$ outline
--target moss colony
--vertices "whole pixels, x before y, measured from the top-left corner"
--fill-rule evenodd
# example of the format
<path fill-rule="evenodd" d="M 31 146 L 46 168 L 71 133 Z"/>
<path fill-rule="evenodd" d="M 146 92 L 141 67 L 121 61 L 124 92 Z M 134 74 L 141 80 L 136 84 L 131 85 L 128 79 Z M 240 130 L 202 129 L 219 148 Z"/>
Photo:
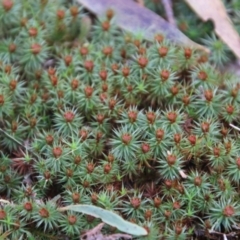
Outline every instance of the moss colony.
<path fill-rule="evenodd" d="M 227 73 L 221 73 L 213 67 L 214 62 L 209 62 L 206 56 L 193 49 L 175 46 L 160 34 L 156 35 L 153 43 L 146 42 L 123 32 L 114 26 L 114 12 L 109 10 L 102 19 L 94 22 L 88 38 L 80 41 L 81 29 L 84 24 L 85 14 L 78 5 L 69 2 L 40 0 L 30 1 L 1 0 L 0 7 L 1 36 L 0 49 L 0 193 L 2 198 L 0 208 L 0 234 L 9 234 L 7 239 L 78 239 L 81 233 L 96 226 L 101 221 L 92 217 L 74 212 L 58 212 L 58 207 L 73 204 L 91 204 L 116 212 L 124 218 L 146 228 L 150 234 L 136 239 L 186 239 L 192 237 L 218 237 L 225 233 L 228 237 L 239 234 L 240 206 L 239 186 L 240 174 L 240 147 L 239 132 L 236 128 L 240 118 L 240 79 Z M 105 228 L 107 234 L 114 232 L 113 228 Z M 60 195 L 60 199 L 56 202 L 53 197 Z"/>

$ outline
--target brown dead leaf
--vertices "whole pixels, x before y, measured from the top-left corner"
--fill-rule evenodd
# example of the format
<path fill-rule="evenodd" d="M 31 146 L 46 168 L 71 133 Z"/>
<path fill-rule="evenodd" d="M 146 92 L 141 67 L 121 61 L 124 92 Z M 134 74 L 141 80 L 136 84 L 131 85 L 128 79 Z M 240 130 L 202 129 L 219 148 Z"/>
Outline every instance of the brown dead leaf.
<path fill-rule="evenodd" d="M 150 10 L 146 8 L 131 0 L 76 0 L 81 4 L 99 17 L 103 17 L 108 9 L 112 9 L 115 14 L 114 16 L 115 24 L 121 28 L 129 32 L 137 34 L 138 32 L 144 33 L 144 38 L 148 40 L 153 41 L 155 35 L 160 33 L 165 35 L 169 39 L 177 44 L 202 50 L 209 53 L 209 50 L 203 46 L 196 43 L 191 40 L 186 36 L 178 29 L 174 26 L 166 21 L 158 15 Z"/>
<path fill-rule="evenodd" d="M 199 16 L 201 18 L 205 21 L 209 20 L 210 18 L 214 23 L 215 27 L 215 31 L 216 33 L 222 41 L 226 43 L 236 56 L 240 59 L 240 38 L 237 32 L 234 28 L 232 23 L 227 13 L 223 3 L 221 0 L 185 0 L 190 6 Z"/>

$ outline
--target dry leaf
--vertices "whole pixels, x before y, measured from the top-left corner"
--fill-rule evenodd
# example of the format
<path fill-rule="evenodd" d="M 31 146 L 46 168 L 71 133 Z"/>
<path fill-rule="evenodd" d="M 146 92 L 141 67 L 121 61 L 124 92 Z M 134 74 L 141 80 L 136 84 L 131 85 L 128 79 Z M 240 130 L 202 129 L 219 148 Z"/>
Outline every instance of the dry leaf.
<path fill-rule="evenodd" d="M 205 21 L 210 19 L 214 22 L 216 35 L 217 34 L 222 40 L 222 41 L 226 43 L 236 56 L 240 59 L 240 38 L 238 34 L 234 28 L 231 21 L 228 16 L 226 10 L 222 1 L 220 0 L 185 0 L 190 6 L 199 16 L 201 18 Z"/>
<path fill-rule="evenodd" d="M 125 30 L 135 34 L 140 32 L 144 33 L 144 38 L 148 40 L 153 41 L 155 35 L 161 33 L 165 35 L 169 39 L 177 44 L 204 50 L 205 52 L 209 52 L 208 49 L 192 41 L 179 30 L 171 24 L 166 21 L 158 15 L 150 10 L 146 8 L 141 6 L 135 2 L 131 0 L 76 0 L 90 11 L 94 13 L 99 17 L 103 17 L 108 9 L 112 9 L 115 13 L 114 18 L 115 24 Z"/>

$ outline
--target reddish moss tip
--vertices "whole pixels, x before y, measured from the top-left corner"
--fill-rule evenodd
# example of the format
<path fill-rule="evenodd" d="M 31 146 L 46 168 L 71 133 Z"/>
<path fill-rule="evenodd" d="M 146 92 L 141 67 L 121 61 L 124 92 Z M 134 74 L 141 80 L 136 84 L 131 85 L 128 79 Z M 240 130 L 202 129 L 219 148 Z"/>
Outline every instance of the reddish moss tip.
<path fill-rule="evenodd" d="M 39 215 L 44 218 L 48 218 L 49 216 L 49 211 L 45 208 L 41 208 L 39 211 Z"/>
<path fill-rule="evenodd" d="M 203 81 L 205 81 L 206 80 L 208 76 L 206 72 L 202 71 L 201 70 L 198 74 L 198 78 Z"/>
<path fill-rule="evenodd" d="M 110 22 L 108 21 L 104 21 L 102 24 L 102 30 L 104 31 L 108 31 L 110 28 Z"/>
<path fill-rule="evenodd" d="M 164 46 L 161 46 L 158 50 L 158 52 L 161 58 L 162 56 L 162 58 L 165 57 L 168 53 L 168 48 Z"/>
<path fill-rule="evenodd" d="M 75 191 L 72 195 L 72 199 L 75 204 L 76 204 L 80 202 L 80 194 L 76 192 Z"/>
<path fill-rule="evenodd" d="M 34 37 L 36 37 L 38 33 L 38 32 L 37 28 L 32 27 L 28 30 L 29 36 Z"/>
<path fill-rule="evenodd" d="M 156 118 L 156 114 L 153 112 L 147 112 L 146 115 L 147 119 L 150 124 L 153 124 L 154 123 Z"/>
<path fill-rule="evenodd" d="M 77 221 L 77 217 L 75 215 L 72 215 L 68 216 L 68 221 L 70 225 L 74 225 Z"/>
<path fill-rule="evenodd" d="M 2 5 L 5 10 L 6 11 L 10 11 L 12 8 L 14 4 L 15 3 L 11 0 L 3 0 L 2 3 Z"/>
<path fill-rule="evenodd" d="M 1 220 L 5 219 L 7 215 L 5 211 L 4 210 L 0 210 L 0 220 Z"/>
<path fill-rule="evenodd" d="M 31 210 L 32 212 L 33 207 L 31 202 L 27 202 L 24 204 L 24 208 L 25 210 L 30 212 Z"/>
<path fill-rule="evenodd" d="M 131 142 L 132 138 L 132 136 L 128 133 L 126 133 L 122 135 L 122 142 L 126 145 L 127 145 Z"/>
<path fill-rule="evenodd" d="M 146 153 L 150 151 L 150 145 L 147 143 L 142 143 L 141 148 L 143 153 Z"/>
<path fill-rule="evenodd" d="M 138 63 L 141 68 L 145 68 L 146 67 L 148 63 L 148 59 L 146 57 L 142 56 L 140 58 L 139 56 Z"/>
<path fill-rule="evenodd" d="M 62 148 L 60 147 L 55 147 L 55 149 L 54 147 L 52 151 L 55 158 L 59 158 L 62 154 Z"/>
<path fill-rule="evenodd" d="M 86 60 L 84 63 L 84 67 L 88 72 L 92 72 L 94 67 L 94 65 L 93 61 L 89 60 Z"/>
<path fill-rule="evenodd" d="M 68 66 L 72 63 L 72 56 L 68 55 L 64 57 L 64 61 L 67 67 Z"/>
<path fill-rule="evenodd" d="M 178 158 L 174 155 L 171 154 L 167 156 L 167 161 L 169 165 L 174 165 L 177 159 Z"/>
<path fill-rule="evenodd" d="M 172 123 L 176 122 L 177 117 L 177 113 L 175 112 L 171 112 L 167 113 L 167 119 Z"/>
<path fill-rule="evenodd" d="M 77 6 L 71 6 L 70 8 L 70 12 L 72 16 L 72 17 L 76 17 L 77 16 L 79 11 Z"/>
<path fill-rule="evenodd" d="M 65 11 L 60 9 L 58 11 L 57 9 L 57 14 L 56 14 L 58 19 L 61 20 L 65 17 Z"/>
<path fill-rule="evenodd" d="M 141 199 L 136 197 L 133 197 L 130 201 L 131 204 L 134 209 L 136 209 L 140 207 L 141 203 Z"/>
<path fill-rule="evenodd" d="M 64 118 L 66 121 L 67 122 L 72 122 L 75 116 L 75 115 L 72 111 L 68 111 L 64 113 Z"/>
<path fill-rule="evenodd" d="M 169 80 L 168 79 L 170 75 L 170 72 L 167 70 L 163 70 L 160 72 L 160 76 L 163 81 Z"/>
<path fill-rule="evenodd" d="M 13 43 L 11 43 L 8 48 L 10 53 L 12 53 L 16 51 L 17 45 Z"/>
<path fill-rule="evenodd" d="M 108 20 L 111 20 L 113 18 L 114 14 L 114 10 L 112 9 L 108 9 L 106 12 L 106 16 Z"/>
<path fill-rule="evenodd" d="M 234 215 L 235 214 L 235 210 L 233 206 L 229 205 L 225 207 L 223 211 L 223 215 L 226 217 L 230 217 Z"/>
<path fill-rule="evenodd" d="M 0 94 L 0 105 L 2 106 L 4 104 L 5 100 L 4 101 L 4 96 Z"/>
<path fill-rule="evenodd" d="M 35 43 L 31 45 L 31 52 L 36 55 L 40 53 L 42 48 L 40 44 L 36 43 Z"/>

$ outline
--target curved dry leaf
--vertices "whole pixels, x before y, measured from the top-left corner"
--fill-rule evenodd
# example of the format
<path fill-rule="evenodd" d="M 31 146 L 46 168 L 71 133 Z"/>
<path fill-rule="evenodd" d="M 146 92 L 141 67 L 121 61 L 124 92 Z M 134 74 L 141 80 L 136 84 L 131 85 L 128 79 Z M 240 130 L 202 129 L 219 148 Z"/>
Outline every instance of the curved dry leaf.
<path fill-rule="evenodd" d="M 174 26 L 166 21 L 158 15 L 150 10 L 146 8 L 141 6 L 135 2 L 131 0 L 76 0 L 81 4 L 99 17 L 104 16 L 107 10 L 111 9 L 115 12 L 114 19 L 116 25 L 125 30 L 135 34 L 140 31 L 144 33 L 144 38 L 148 40 L 153 41 L 155 35 L 161 33 L 165 35 L 169 39 L 177 44 L 181 45 L 195 48 L 200 49 L 206 52 L 210 51 L 206 48 L 196 43 L 191 40 L 186 36 L 178 29 Z"/>
<path fill-rule="evenodd" d="M 240 38 L 237 32 L 234 28 L 230 19 L 227 14 L 226 10 L 222 1 L 220 0 L 185 0 L 190 6 L 199 16 L 202 20 L 206 21 L 210 19 L 214 22 L 215 27 L 215 31 L 222 41 L 226 43 L 236 56 L 240 59 Z"/>

